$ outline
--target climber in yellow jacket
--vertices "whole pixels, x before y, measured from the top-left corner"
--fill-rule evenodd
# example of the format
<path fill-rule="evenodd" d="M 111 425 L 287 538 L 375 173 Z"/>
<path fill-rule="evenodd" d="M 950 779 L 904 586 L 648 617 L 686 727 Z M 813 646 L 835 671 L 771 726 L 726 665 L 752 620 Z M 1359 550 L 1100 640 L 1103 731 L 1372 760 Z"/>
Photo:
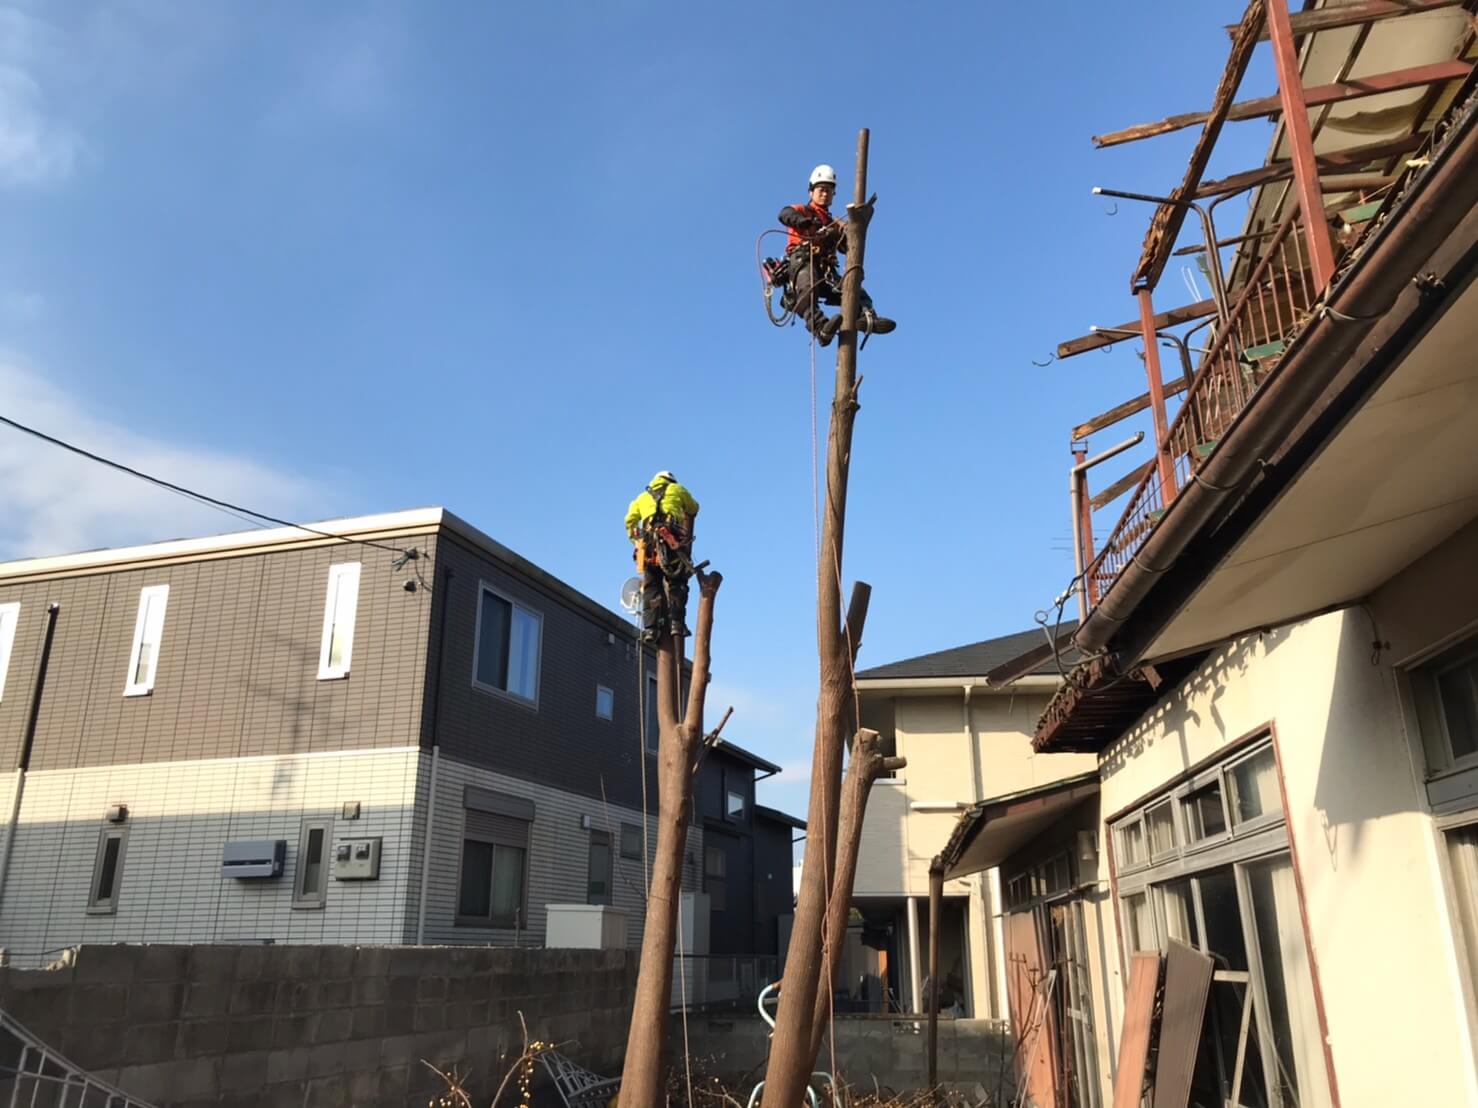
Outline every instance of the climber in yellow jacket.
<path fill-rule="evenodd" d="M 656 473 L 646 489 L 631 502 L 625 518 L 626 531 L 635 548 L 635 557 L 642 572 L 642 640 L 655 643 L 666 631 L 685 638 L 690 633 L 685 623 L 689 578 L 694 571 L 692 556 L 694 521 L 699 510 L 699 503 L 669 470 Z"/>

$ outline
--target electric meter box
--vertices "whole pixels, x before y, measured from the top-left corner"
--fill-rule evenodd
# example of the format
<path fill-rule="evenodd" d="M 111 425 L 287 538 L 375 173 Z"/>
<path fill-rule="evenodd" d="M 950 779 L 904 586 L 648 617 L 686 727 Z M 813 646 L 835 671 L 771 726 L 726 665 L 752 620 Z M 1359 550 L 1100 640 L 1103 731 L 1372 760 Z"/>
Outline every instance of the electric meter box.
<path fill-rule="evenodd" d="M 377 837 L 341 840 L 335 846 L 333 874 L 336 880 L 373 880 L 379 877 L 381 850 L 381 839 Z"/>

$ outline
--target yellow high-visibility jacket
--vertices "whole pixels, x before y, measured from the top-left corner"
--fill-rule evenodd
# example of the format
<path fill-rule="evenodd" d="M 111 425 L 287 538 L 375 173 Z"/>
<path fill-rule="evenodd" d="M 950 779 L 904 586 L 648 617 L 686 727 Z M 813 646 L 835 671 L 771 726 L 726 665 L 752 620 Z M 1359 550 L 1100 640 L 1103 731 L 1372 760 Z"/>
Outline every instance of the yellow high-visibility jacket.
<path fill-rule="evenodd" d="M 693 518 L 699 513 L 699 503 L 684 486 L 676 482 L 671 482 L 654 487 L 661 498 L 661 513 L 680 521 L 690 532 Z M 634 538 L 639 532 L 642 524 L 657 512 L 659 506 L 650 489 L 644 491 L 630 503 L 625 519 L 625 525 L 628 535 Z"/>

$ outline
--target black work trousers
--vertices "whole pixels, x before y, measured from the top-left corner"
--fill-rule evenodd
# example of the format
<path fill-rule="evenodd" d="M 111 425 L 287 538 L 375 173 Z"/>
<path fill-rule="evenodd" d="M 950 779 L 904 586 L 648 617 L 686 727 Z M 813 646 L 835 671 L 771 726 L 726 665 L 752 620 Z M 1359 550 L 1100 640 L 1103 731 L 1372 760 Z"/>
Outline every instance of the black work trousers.
<path fill-rule="evenodd" d="M 654 641 L 671 630 L 687 636 L 686 611 L 689 588 L 689 577 L 684 560 L 691 563 L 691 547 L 684 547 L 678 552 L 659 546 L 658 561 L 644 566 L 642 578 L 642 628 L 644 640 Z"/>
<path fill-rule="evenodd" d="M 789 274 L 787 305 L 804 321 L 809 331 L 813 334 L 827 318 L 820 305 L 837 306 L 841 305 L 841 280 L 834 257 L 815 255 L 807 248 L 801 247 L 790 252 L 786 258 Z M 864 310 L 873 308 L 871 299 L 863 288 L 860 307 Z"/>

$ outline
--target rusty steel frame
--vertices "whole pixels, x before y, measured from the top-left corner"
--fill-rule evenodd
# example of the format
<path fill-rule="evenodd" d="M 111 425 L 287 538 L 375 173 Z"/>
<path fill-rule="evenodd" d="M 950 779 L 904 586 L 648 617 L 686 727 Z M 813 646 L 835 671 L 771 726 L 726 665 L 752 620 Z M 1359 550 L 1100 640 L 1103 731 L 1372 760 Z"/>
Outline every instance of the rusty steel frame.
<path fill-rule="evenodd" d="M 1472 66 L 1460 59 L 1407 68 L 1355 79 L 1340 80 L 1302 90 L 1306 108 L 1324 107 L 1360 98 L 1466 78 Z M 1177 114 L 1151 123 L 1138 124 L 1091 138 L 1096 148 L 1104 149 L 1174 132 L 1208 121 L 1213 113 L 1206 111 Z M 1287 105 L 1279 94 L 1236 102 L 1228 107 L 1223 118 L 1226 123 L 1275 116 L 1286 113 Z"/>
<path fill-rule="evenodd" d="M 1111 327 L 1093 327 L 1089 334 L 1060 343 L 1056 348 L 1056 358 L 1064 359 L 1092 350 L 1106 348 L 1141 334 L 1140 322 L 1136 319 Z M 1208 299 L 1157 314 L 1155 318 L 1155 325 L 1158 330 L 1201 319 L 1216 313 L 1217 306 L 1214 300 Z"/>
<path fill-rule="evenodd" d="M 1213 106 L 1191 155 L 1183 182 L 1169 195 L 1178 200 L 1188 200 L 1199 184 L 1252 54 L 1258 32 L 1264 23 L 1264 0 L 1250 0 L 1233 41 L 1227 64 L 1213 98 Z M 1131 292 L 1146 288 L 1153 289 L 1158 283 L 1183 223 L 1186 209 L 1181 205 L 1162 205 L 1153 216 L 1145 238 L 1140 259 L 1131 278 Z"/>
<path fill-rule="evenodd" d="M 1426 136 L 1419 133 L 1316 156 L 1316 164 L 1321 170 L 1330 171 L 1365 167 L 1374 162 L 1381 162 L 1419 149 Z M 1236 192 L 1292 177 L 1292 162 L 1282 161 L 1203 183 L 1192 192 L 1193 199 L 1203 199 L 1223 194 Z"/>
<path fill-rule="evenodd" d="M 1155 435 L 1157 466 L 1163 487 L 1167 492 L 1167 500 L 1174 495 L 1176 488 L 1174 462 L 1169 453 L 1169 430 L 1162 374 L 1159 357 L 1158 333 L 1155 329 L 1152 296 L 1150 289 L 1140 289 L 1136 295 L 1140 306 L 1142 335 Z"/>
<path fill-rule="evenodd" d="M 1286 0 L 1268 0 L 1266 20 L 1272 45 L 1283 112 L 1283 122 L 1294 172 L 1295 189 L 1300 210 L 1305 213 L 1304 228 L 1317 289 L 1320 293 L 1328 286 L 1335 269 L 1333 246 L 1327 222 L 1323 218 L 1323 202 L 1308 115 L 1308 105 L 1303 86 Z"/>
<path fill-rule="evenodd" d="M 1459 6 L 1464 0 L 1363 0 L 1365 1 L 1292 13 L 1290 22 L 1294 35 L 1300 36 L 1319 31 L 1372 23 L 1412 14 L 1418 14 Z M 1224 28 L 1229 35 L 1235 33 L 1237 25 L 1230 25 Z M 1268 37 L 1264 32 L 1259 41 Z"/>

